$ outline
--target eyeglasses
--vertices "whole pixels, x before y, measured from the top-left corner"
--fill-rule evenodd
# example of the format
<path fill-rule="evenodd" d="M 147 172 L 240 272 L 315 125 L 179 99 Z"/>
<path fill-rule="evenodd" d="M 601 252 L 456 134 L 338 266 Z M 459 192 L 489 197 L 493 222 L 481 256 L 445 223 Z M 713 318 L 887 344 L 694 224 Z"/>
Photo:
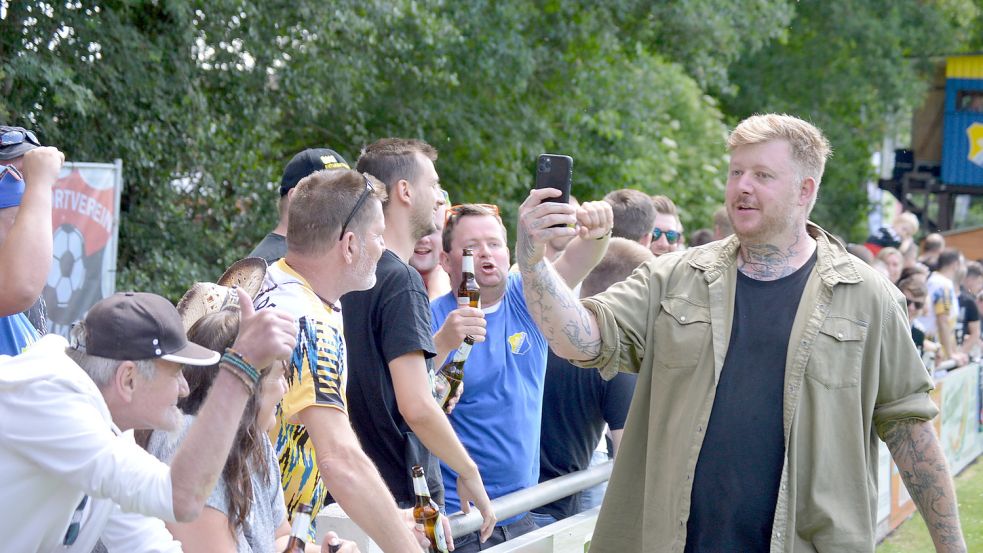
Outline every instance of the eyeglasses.
<path fill-rule="evenodd" d="M 13 145 L 20 144 L 26 141 L 36 146 L 40 146 L 40 143 L 35 134 L 30 131 L 12 130 L 0 134 L 0 146 L 4 147 Z"/>
<path fill-rule="evenodd" d="M 454 217 L 459 216 L 463 210 L 473 211 L 473 208 L 483 208 L 492 212 L 493 215 L 500 218 L 500 212 L 498 206 L 494 204 L 458 204 L 447 208 L 445 216 L 445 226 Z"/>
<path fill-rule="evenodd" d="M 909 298 L 906 298 L 906 302 L 909 307 L 914 306 L 916 310 L 917 309 L 921 309 L 924 305 L 924 301 L 919 301 L 913 300 Z"/>
<path fill-rule="evenodd" d="M 665 235 L 667 242 L 671 244 L 675 243 L 681 238 L 681 233 L 677 231 L 673 230 L 664 230 L 657 227 L 652 230 L 651 236 L 652 234 L 653 241 L 657 241 L 664 235 Z"/>
<path fill-rule="evenodd" d="M 348 226 L 351 222 L 355 214 L 364 203 L 373 190 L 373 188 L 367 177 L 363 173 L 364 184 L 365 182 L 365 188 L 358 198 L 351 212 L 346 219 L 341 229 L 341 232 L 339 236 L 339 241 L 343 238 L 346 232 Z"/>

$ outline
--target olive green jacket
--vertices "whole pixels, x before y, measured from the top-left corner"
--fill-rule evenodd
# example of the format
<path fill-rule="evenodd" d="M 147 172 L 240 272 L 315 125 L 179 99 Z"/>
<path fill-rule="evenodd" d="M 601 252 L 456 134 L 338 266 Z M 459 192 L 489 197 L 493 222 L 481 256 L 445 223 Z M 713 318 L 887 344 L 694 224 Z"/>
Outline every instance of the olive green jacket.
<path fill-rule="evenodd" d="M 877 509 L 877 436 L 888 422 L 900 419 L 932 419 L 939 412 L 927 395 L 933 386 L 911 340 L 903 295 L 883 277 L 851 255 L 831 236 L 810 222 L 808 230 L 818 243 L 817 261 L 806 284 L 791 331 L 786 364 L 783 421 L 786 448 L 771 542 L 772 553 L 837 552 L 874 552 Z M 591 552 L 683 552 L 693 477 L 730 338 L 737 271 L 738 238 L 732 237 L 705 246 L 662 256 L 641 266 L 629 279 L 582 303 L 597 318 L 602 344 L 598 358 L 577 364 L 598 368 L 607 379 L 620 370 L 640 373 L 621 446 L 592 540 Z"/>

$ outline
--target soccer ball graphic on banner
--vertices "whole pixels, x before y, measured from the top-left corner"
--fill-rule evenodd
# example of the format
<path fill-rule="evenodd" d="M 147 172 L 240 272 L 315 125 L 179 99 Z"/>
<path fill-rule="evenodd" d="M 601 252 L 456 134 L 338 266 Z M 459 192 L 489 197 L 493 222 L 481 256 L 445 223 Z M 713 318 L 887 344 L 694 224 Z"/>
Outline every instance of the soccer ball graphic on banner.
<path fill-rule="evenodd" d="M 53 262 L 47 280 L 47 285 L 52 289 L 56 307 L 62 308 L 67 307 L 74 293 L 83 287 L 86 273 L 84 263 L 84 238 L 77 228 L 68 224 L 63 224 L 54 231 L 53 238 Z"/>

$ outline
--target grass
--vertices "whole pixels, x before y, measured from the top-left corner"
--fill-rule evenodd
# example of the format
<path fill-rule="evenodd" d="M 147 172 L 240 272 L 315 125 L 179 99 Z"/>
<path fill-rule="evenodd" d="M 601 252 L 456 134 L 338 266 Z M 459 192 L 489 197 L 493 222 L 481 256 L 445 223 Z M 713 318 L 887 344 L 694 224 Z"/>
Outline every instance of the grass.
<path fill-rule="evenodd" d="M 955 480 L 961 523 L 968 551 L 983 551 L 983 467 L 983 463 L 977 461 L 962 472 Z M 921 553 L 935 551 L 923 518 L 917 512 L 912 518 L 905 522 L 882 542 L 876 549 L 877 553 Z"/>

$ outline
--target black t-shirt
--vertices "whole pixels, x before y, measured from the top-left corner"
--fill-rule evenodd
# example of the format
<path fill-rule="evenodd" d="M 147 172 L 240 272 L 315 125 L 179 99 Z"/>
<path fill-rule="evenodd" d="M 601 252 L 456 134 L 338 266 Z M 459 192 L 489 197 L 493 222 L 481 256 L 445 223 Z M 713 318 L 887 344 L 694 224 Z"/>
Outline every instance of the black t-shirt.
<path fill-rule="evenodd" d="M 287 247 L 285 236 L 271 232 L 251 251 L 248 257 L 260 257 L 265 259 L 268 264 L 272 264 L 286 255 Z"/>
<path fill-rule="evenodd" d="M 964 290 L 960 290 L 958 297 L 958 323 L 956 327 L 957 344 L 962 345 L 964 338 L 969 334 L 969 323 L 980 320 L 980 316 L 979 311 L 973 296 Z"/>
<path fill-rule="evenodd" d="M 371 290 L 348 293 L 341 298 L 349 373 L 347 391 L 349 417 L 363 449 L 376 465 L 396 500 L 403 507 L 412 507 L 415 499 L 411 470 L 412 464 L 420 464 L 425 470 L 432 498 L 439 503 L 443 504 L 443 491 L 438 461 L 419 442 L 399 412 L 388 362 L 410 352 L 421 351 L 425 357 L 428 370 L 432 370 L 432 359 L 436 354 L 431 333 L 429 299 L 418 272 L 389 250 L 383 253 L 376 270 L 377 283 Z"/>
<path fill-rule="evenodd" d="M 609 381 L 605 381 L 596 370 L 582 369 L 557 356 L 549 350 L 544 388 L 541 433 L 540 482 L 587 468 L 593 453 L 602 435 L 605 423 L 613 430 L 623 430 L 637 377 L 633 374 L 620 373 Z M 548 514 L 559 520 L 577 513 L 577 494 L 534 509 L 536 513 Z"/>
<path fill-rule="evenodd" d="M 686 553 L 707 552 L 768 552 L 784 456 L 783 412 L 784 380 L 789 337 L 804 286 L 816 261 L 815 253 L 808 262 L 791 275 L 772 281 L 759 281 L 738 273 L 734 314 L 730 342 L 717 386 L 711 413 L 695 472 L 687 531 Z"/>

